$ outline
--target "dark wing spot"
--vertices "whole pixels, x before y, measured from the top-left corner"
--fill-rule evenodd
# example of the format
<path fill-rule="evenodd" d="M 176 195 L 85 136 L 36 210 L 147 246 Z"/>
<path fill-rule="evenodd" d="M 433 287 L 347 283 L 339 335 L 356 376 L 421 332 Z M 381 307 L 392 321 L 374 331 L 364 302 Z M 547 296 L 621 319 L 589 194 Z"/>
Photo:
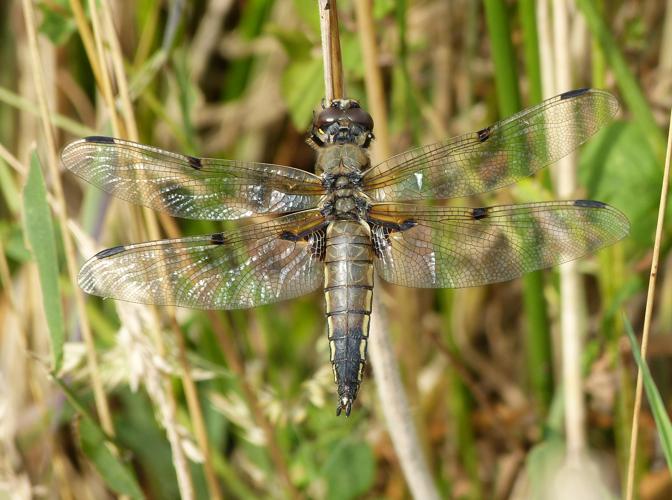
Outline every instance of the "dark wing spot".
<path fill-rule="evenodd" d="M 384 222 L 378 221 L 374 219 L 370 219 L 367 221 L 371 224 L 372 244 L 375 255 L 380 258 L 382 256 L 383 252 L 390 244 L 390 234 L 411 229 L 417 225 L 417 221 L 409 218 L 400 224 L 396 223 Z"/>
<path fill-rule="evenodd" d="M 96 143 L 110 144 L 114 144 L 115 143 L 115 139 L 111 137 L 103 136 L 90 136 L 83 139 L 87 142 Z"/>
<path fill-rule="evenodd" d="M 106 249 L 105 249 L 101 251 L 95 255 L 96 258 L 101 259 L 109 257 L 120 253 L 124 251 L 125 247 L 123 245 L 114 247 Z"/>
<path fill-rule="evenodd" d="M 477 134 L 479 142 L 484 142 L 489 139 L 490 135 L 491 135 L 491 131 L 489 127 L 487 127 L 478 131 L 477 130 Z"/>
<path fill-rule="evenodd" d="M 575 200 L 574 205 L 579 207 L 594 208 L 603 208 L 607 205 L 606 204 L 602 202 L 593 200 Z"/>
<path fill-rule="evenodd" d="M 197 170 L 201 170 L 202 168 L 202 163 L 200 158 L 194 157 L 192 156 L 188 156 L 189 165 L 193 168 Z"/>
<path fill-rule="evenodd" d="M 297 234 L 290 231 L 283 231 L 279 236 L 280 239 L 289 241 L 293 241 L 295 242 L 299 240 L 299 236 Z"/>
<path fill-rule="evenodd" d="M 584 94 L 590 90 L 590 88 L 581 88 L 579 89 L 571 90 L 564 93 L 560 94 L 560 99 L 562 100 L 572 98 Z"/>
<path fill-rule="evenodd" d="M 212 244 L 219 245 L 223 244 L 227 241 L 226 240 L 224 233 L 219 232 L 221 233 L 216 233 L 212 234 L 210 240 Z"/>
<path fill-rule="evenodd" d="M 487 217 L 488 215 L 488 209 L 484 207 L 480 207 L 476 208 L 472 208 L 472 218 L 475 220 L 480 220 Z"/>

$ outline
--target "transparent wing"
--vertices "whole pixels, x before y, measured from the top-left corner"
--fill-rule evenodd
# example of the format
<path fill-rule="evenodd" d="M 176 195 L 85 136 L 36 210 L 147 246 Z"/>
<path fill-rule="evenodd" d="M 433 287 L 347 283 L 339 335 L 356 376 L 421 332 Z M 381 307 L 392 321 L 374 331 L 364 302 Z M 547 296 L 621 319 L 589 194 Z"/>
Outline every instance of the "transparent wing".
<path fill-rule="evenodd" d="M 326 237 L 323 218 L 316 210 L 289 215 L 267 222 L 252 225 L 230 232 L 171 240 L 164 240 L 110 248 L 99 253 L 84 264 L 79 275 L 79 285 L 86 293 L 138 303 L 181 306 L 204 309 L 229 309 L 246 308 L 292 298 L 311 292 L 320 287 L 323 279 L 322 259 Z"/>
<path fill-rule="evenodd" d="M 456 288 L 482 285 L 514 279 L 528 272 L 552 266 L 578 258 L 619 240 L 629 233 L 629 222 L 621 212 L 603 203 L 586 200 L 474 208 L 426 207 L 400 204 L 379 204 L 372 207 L 369 220 L 376 254 L 375 267 L 379 275 L 388 282 L 410 287 L 433 288 Z"/>
<path fill-rule="evenodd" d="M 178 154 L 123 140 L 105 137 L 90 137 L 69 144 L 62 152 L 62 161 L 66 168 L 90 183 L 124 200 L 169 213 L 174 216 L 194 219 L 229 220 L 263 214 L 278 214 L 314 208 L 324 193 L 320 178 L 310 173 L 289 167 L 252 162 L 199 158 Z"/>
<path fill-rule="evenodd" d="M 618 109 L 618 101 L 611 95 L 600 90 L 582 89 L 558 95 L 480 131 L 449 139 L 439 143 L 409 150 L 368 169 L 363 175 L 363 189 L 374 201 L 387 202 L 435 198 L 440 199 L 467 196 L 499 188 L 517 181 L 532 174 L 576 149 L 614 116 Z"/>

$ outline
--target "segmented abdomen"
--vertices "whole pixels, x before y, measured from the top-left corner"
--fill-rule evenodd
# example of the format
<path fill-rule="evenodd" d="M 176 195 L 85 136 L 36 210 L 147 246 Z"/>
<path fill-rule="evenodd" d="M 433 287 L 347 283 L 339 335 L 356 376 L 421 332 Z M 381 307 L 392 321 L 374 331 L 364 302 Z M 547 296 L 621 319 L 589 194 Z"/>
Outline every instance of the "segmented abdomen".
<path fill-rule="evenodd" d="M 338 415 L 343 409 L 349 415 L 352 402 L 356 399 L 365 364 L 373 290 L 373 252 L 369 227 L 363 222 L 340 220 L 330 224 L 327 230 L 327 238 L 325 258 L 325 288 L 326 310 L 332 365 L 339 395 Z"/>

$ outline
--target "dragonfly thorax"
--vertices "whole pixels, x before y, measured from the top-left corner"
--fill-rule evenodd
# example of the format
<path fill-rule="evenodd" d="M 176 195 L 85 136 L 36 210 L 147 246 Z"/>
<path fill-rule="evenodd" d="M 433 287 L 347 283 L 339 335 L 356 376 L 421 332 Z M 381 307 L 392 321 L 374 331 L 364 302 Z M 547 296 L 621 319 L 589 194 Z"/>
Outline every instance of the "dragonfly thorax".
<path fill-rule="evenodd" d="M 315 169 L 321 173 L 322 181 L 327 193 L 321 208 L 323 213 L 327 216 L 339 219 L 358 219 L 363 217 L 369 200 L 362 191 L 362 173 L 369 165 L 369 157 L 363 148 L 350 144 L 324 146 L 320 151 Z"/>

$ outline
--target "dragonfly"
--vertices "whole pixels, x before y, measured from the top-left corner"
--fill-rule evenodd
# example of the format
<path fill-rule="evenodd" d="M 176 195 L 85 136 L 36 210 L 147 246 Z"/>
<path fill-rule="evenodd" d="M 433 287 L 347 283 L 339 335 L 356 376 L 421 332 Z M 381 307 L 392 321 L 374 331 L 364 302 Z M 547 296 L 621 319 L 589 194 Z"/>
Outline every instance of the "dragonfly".
<path fill-rule="evenodd" d="M 463 288 L 511 280 L 526 273 L 577 259 L 626 237 L 630 221 L 616 208 L 594 200 L 555 201 L 495 206 L 460 207 L 421 203 L 475 195 L 500 188 L 529 176 L 576 149 L 613 118 L 619 108 L 616 98 L 595 88 L 568 91 L 478 131 L 409 150 L 372 166 L 367 150 L 374 139 L 372 118 L 355 99 L 339 99 L 325 104 L 315 115 L 306 140 L 318 151 L 314 173 L 282 165 L 189 156 L 111 137 L 87 137 L 65 146 L 61 163 L 77 176 L 119 198 L 182 218 L 223 221 L 244 219 L 233 229 L 206 235 L 122 245 L 103 250 L 86 261 L 79 274 L 79 285 L 88 294 L 138 303 L 227 310 L 249 308 L 293 298 L 323 289 L 330 355 L 338 396 L 336 413 L 349 416 L 361 385 L 366 359 L 375 275 L 398 286 L 424 288 Z"/>

